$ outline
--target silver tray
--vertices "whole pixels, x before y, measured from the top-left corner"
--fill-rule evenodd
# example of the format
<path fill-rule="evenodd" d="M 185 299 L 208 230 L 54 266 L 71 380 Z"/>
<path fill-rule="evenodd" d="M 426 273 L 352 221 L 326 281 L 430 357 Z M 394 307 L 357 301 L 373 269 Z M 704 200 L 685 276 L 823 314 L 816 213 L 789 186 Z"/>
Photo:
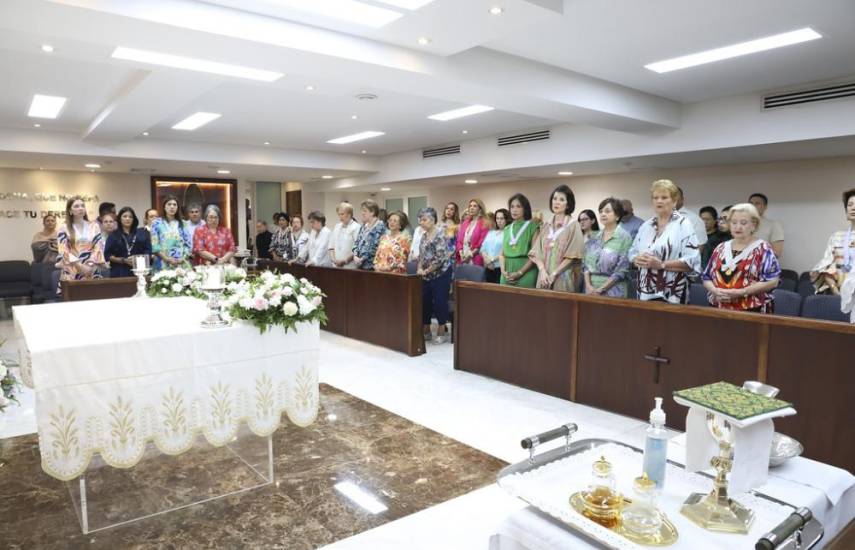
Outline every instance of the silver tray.
<path fill-rule="evenodd" d="M 504 467 L 497 475 L 497 483 L 502 487 L 502 482 L 506 477 L 534 470 L 542 466 L 569 456 L 588 451 L 607 444 L 617 444 L 631 449 L 638 453 L 644 453 L 641 449 L 616 440 L 604 439 L 587 439 L 570 442 L 569 438 L 576 429 L 575 424 L 566 424 L 560 428 L 535 436 L 523 440 L 522 445 L 531 452 L 531 457 L 527 460 Z M 822 524 L 811 516 L 799 530 L 780 538 L 774 548 L 778 550 L 803 550 L 812 548 L 822 539 L 824 532 Z M 531 509 L 536 511 L 539 516 L 573 533 L 590 540 L 589 535 L 560 520 L 534 505 L 530 505 Z M 562 436 L 567 437 L 567 444 L 534 455 L 535 448 L 540 444 Z M 794 512 L 805 510 L 756 491 L 750 492 L 758 497 L 791 508 Z M 670 464 L 684 470 L 684 466 L 669 460 Z M 711 475 L 698 471 L 698 475 L 712 479 Z M 597 541 L 606 548 L 612 548 L 601 541 Z M 769 525 L 770 530 L 776 527 Z"/>

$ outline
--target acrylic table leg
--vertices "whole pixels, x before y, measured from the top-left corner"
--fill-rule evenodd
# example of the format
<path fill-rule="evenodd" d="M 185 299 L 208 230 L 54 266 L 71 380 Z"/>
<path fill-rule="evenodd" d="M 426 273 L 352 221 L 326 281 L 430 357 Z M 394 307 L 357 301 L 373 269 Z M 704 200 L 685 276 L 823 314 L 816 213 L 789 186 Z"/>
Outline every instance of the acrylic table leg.
<path fill-rule="evenodd" d="M 87 500 L 86 491 L 86 482 L 85 475 L 81 475 L 79 479 L 80 500 L 81 512 L 81 525 L 83 534 L 88 534 L 89 530 L 88 519 Z"/>
<path fill-rule="evenodd" d="M 268 482 L 272 483 L 274 480 L 273 452 L 272 435 L 268 435 L 267 439 L 268 451 Z"/>

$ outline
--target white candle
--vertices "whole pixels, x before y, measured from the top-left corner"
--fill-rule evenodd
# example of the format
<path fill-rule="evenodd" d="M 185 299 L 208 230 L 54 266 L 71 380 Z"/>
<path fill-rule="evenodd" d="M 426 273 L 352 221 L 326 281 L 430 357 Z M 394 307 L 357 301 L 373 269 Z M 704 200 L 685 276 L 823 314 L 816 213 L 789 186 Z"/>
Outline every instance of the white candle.
<path fill-rule="evenodd" d="M 147 266 L 146 257 L 142 255 L 136 255 L 134 258 L 134 263 L 135 269 L 140 270 L 144 270 Z"/>
<path fill-rule="evenodd" d="M 223 273 L 221 269 L 214 267 L 209 267 L 206 271 L 204 288 L 214 289 L 223 288 Z"/>

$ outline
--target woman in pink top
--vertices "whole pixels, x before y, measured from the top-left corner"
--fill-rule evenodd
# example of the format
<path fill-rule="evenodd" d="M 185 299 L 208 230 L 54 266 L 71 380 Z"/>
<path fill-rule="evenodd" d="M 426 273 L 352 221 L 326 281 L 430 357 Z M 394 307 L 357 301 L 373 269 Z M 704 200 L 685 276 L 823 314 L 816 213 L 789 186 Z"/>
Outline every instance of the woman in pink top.
<path fill-rule="evenodd" d="M 487 219 L 485 206 L 480 199 L 471 199 L 468 206 L 469 219 L 462 221 L 458 229 L 454 255 L 456 264 L 472 264 L 480 266 L 484 265 L 483 258 L 480 253 L 480 249 L 483 242 L 490 230 L 490 224 Z"/>

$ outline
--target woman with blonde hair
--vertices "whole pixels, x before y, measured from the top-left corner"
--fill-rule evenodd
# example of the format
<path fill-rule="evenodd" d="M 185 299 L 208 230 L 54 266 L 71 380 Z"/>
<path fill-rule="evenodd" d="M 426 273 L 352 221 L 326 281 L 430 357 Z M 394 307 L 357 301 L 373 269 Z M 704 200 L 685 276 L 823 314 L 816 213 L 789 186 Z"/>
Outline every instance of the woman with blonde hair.
<path fill-rule="evenodd" d="M 49 213 L 42 218 L 43 229 L 34 235 L 31 244 L 34 263 L 42 263 L 55 264 L 58 257 L 58 245 L 57 220 L 55 214 Z"/>
<path fill-rule="evenodd" d="M 781 273 L 779 262 L 770 244 L 754 236 L 761 219 L 755 207 L 748 203 L 734 205 L 730 211 L 730 229 L 733 238 L 716 246 L 703 273 L 703 283 L 709 294 L 709 301 L 721 309 L 773 313 L 773 299 L 772 291 L 777 287 Z"/>
<path fill-rule="evenodd" d="M 450 252 L 454 253 L 456 246 L 457 233 L 460 222 L 460 214 L 458 205 L 454 202 L 449 202 L 445 207 L 438 228 L 443 231 L 446 237 Z"/>
<path fill-rule="evenodd" d="M 103 247 L 101 240 L 101 229 L 95 221 L 89 221 L 84 200 L 79 195 L 69 198 L 66 205 L 66 224 L 59 230 L 57 240 L 61 271 L 61 280 L 86 280 L 98 278 L 97 270 L 99 265 L 104 264 Z M 61 285 L 57 289 L 57 294 L 61 293 Z"/>
<path fill-rule="evenodd" d="M 359 230 L 352 249 L 353 259 L 357 269 L 368 270 L 374 270 L 374 260 L 381 237 L 386 233 L 386 226 L 379 218 L 380 209 L 376 202 L 368 198 L 360 204 L 360 208 L 363 224 Z"/>
<path fill-rule="evenodd" d="M 651 196 L 655 215 L 640 227 L 628 254 L 629 261 L 639 268 L 637 286 L 639 299 L 646 301 L 663 301 L 676 304 L 688 303 L 689 274 L 700 272 L 700 251 L 696 233 L 691 222 L 675 210 L 679 194 L 677 186 L 671 180 L 661 179 L 653 182 L 651 186 Z"/>
<path fill-rule="evenodd" d="M 490 230 L 490 224 L 486 217 L 486 210 L 483 202 L 479 199 L 474 198 L 469 201 L 467 211 L 469 218 L 461 222 L 457 234 L 454 257 L 456 264 L 472 264 L 480 266 L 484 265 L 483 259 L 480 253 L 483 242 Z"/>

